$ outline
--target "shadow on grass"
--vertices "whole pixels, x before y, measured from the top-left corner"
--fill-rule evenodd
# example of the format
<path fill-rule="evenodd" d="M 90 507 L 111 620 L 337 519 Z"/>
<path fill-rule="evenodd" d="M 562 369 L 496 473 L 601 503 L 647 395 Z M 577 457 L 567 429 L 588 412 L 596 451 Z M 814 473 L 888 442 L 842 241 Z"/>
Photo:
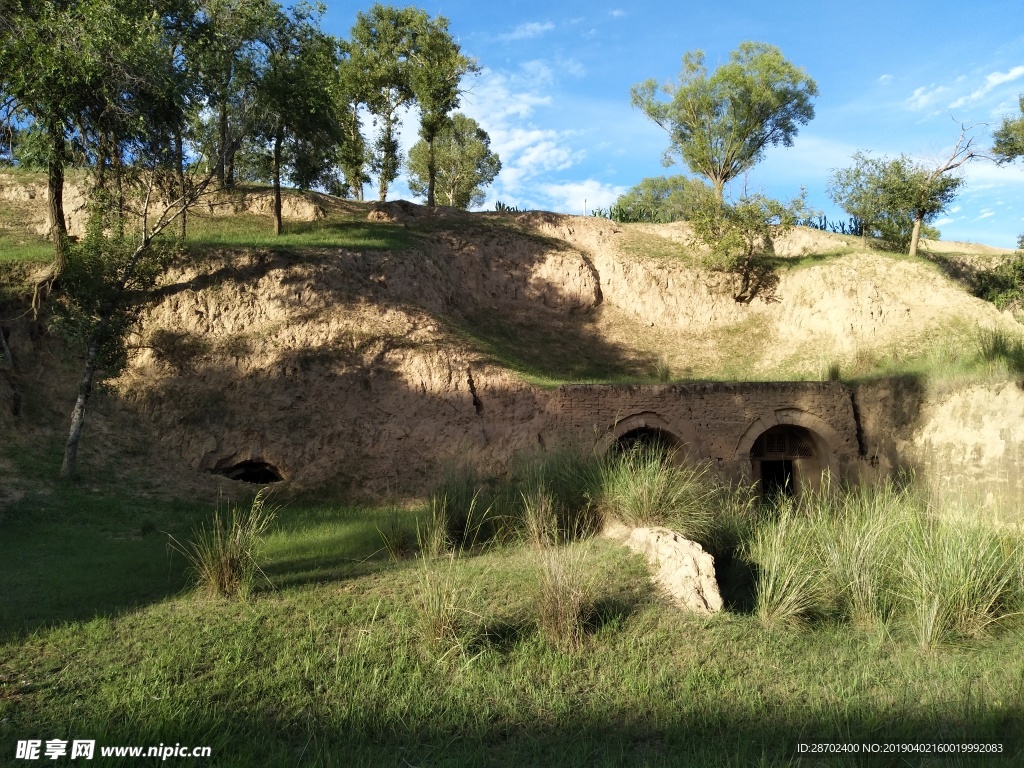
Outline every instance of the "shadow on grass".
<path fill-rule="evenodd" d="M 1008 766 L 1021 764 L 1024 711 L 1017 703 L 1009 706 L 981 705 L 976 711 L 946 712 L 893 711 L 862 704 L 831 703 L 816 711 L 805 702 L 762 700 L 745 705 L 718 704 L 705 698 L 708 692 L 680 692 L 675 705 L 653 713 L 650 700 L 643 695 L 628 703 L 581 695 L 577 705 L 550 711 L 527 705 L 507 711 L 499 702 L 481 696 L 475 704 L 455 699 L 461 692 L 453 674 L 441 665 L 416 673 L 437 687 L 424 699 L 423 681 L 409 680 L 396 704 L 381 690 L 382 701 L 357 712 L 339 702 L 320 702 L 300 719 L 273 715 L 273 705 L 259 711 L 220 705 L 192 711 L 165 711 L 162 717 L 139 723 L 141 712 L 133 711 L 129 717 L 100 720 L 97 715 L 77 714 L 65 723 L 71 730 L 96 739 L 98 744 L 214 744 L 212 766 L 428 766 L 439 768 L 470 766 L 665 766 L 796 766 L 898 768 L 910 766 Z M 935 745 L 997 745 L 1001 752 L 966 756 L 938 753 Z M 530 692 L 510 680 L 502 695 L 529 700 Z M 811 752 L 810 744 L 846 745 L 847 752 L 834 753 Z M 138 761 L 107 759 L 104 765 L 137 765 Z M 0 731 L 5 741 L 16 736 Z"/>
<path fill-rule="evenodd" d="M 588 313 L 569 314 L 546 312 L 542 307 L 533 313 L 514 316 L 483 312 L 470 314 L 455 326 L 459 333 L 471 340 L 494 360 L 534 379 L 559 383 L 566 381 L 616 381 L 654 380 L 659 360 L 653 355 L 626 348 L 601 337 L 595 328 L 600 312 L 599 307 Z"/>

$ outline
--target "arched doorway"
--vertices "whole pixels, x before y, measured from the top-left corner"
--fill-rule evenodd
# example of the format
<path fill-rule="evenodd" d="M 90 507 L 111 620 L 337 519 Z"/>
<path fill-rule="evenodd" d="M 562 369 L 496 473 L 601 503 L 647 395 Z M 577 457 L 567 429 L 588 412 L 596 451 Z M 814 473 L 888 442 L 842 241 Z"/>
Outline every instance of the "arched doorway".
<path fill-rule="evenodd" d="M 643 426 L 628 431 L 618 437 L 612 445 L 612 451 L 621 453 L 637 449 L 641 449 L 659 452 L 666 456 L 672 455 L 681 449 L 682 444 L 671 432 L 655 427 Z"/>
<path fill-rule="evenodd" d="M 819 487 L 823 473 L 827 468 L 827 462 L 820 447 L 820 438 L 807 428 L 791 424 L 781 424 L 769 428 L 759 435 L 750 449 L 750 460 L 754 479 L 758 484 L 762 498 L 797 497 L 802 490 Z"/>

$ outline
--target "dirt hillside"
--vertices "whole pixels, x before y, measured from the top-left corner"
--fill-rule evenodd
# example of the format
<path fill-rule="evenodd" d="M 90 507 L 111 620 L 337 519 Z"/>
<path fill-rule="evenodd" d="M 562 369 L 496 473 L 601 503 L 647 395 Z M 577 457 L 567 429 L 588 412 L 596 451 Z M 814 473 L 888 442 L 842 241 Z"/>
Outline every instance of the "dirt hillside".
<path fill-rule="evenodd" d="M 134 444 L 133 454 L 202 476 L 248 463 L 268 464 L 297 487 L 329 486 L 367 494 L 416 492 L 434 482 L 445 466 L 466 460 L 491 468 L 503 466 L 520 451 L 544 449 L 543 425 L 553 398 L 545 383 L 576 379 L 604 380 L 818 378 L 833 364 L 845 373 L 870 368 L 881 360 L 919 355 L 937 345 L 970 345 L 981 327 L 1023 334 L 1015 319 L 972 297 L 927 260 L 912 261 L 861 249 L 856 240 L 801 228 L 776 245 L 781 280 L 774 295 L 744 305 L 731 299 L 727 276 L 706 269 L 685 225 L 622 225 L 599 219 L 543 213 L 472 214 L 395 204 L 342 206 L 349 216 L 409 234 L 409 246 L 390 250 L 330 247 L 276 249 L 226 248 L 180 263 L 168 275 L 145 321 L 137 353 L 92 414 L 86 444 L 99 453 Z M 11 341 L 25 362 L 13 387 L 26 390 L 55 352 L 19 330 Z M 294 219 L 318 219 L 335 214 L 318 204 L 295 204 L 287 210 Z M 73 393 L 74 367 L 71 363 L 54 389 L 54 404 Z M 56 434 L 65 427 L 58 404 L 44 415 Z M 262 213 L 257 194 L 243 208 Z"/>

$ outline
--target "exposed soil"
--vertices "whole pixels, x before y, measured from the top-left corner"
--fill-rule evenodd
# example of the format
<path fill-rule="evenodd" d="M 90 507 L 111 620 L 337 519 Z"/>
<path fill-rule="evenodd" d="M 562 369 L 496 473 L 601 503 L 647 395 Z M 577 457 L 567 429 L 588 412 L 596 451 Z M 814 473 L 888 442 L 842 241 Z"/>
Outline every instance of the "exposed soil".
<path fill-rule="evenodd" d="M 703 268 L 686 225 L 620 225 L 604 220 L 546 213 L 472 214 L 395 203 L 362 206 L 368 220 L 407 226 L 415 244 L 403 251 L 366 251 L 326 248 L 290 252 L 227 249 L 171 269 L 145 322 L 139 351 L 90 415 L 85 442 L 98 461 L 121 445 L 144 444 L 134 455 L 176 466 L 197 479 L 225 467 L 267 465 L 297 487 L 331 486 L 371 494 L 415 492 L 432 483 L 446 465 L 468 459 L 486 467 L 503 466 L 518 452 L 539 449 L 551 393 L 512 370 L 557 378 L 681 376 L 691 378 L 818 378 L 831 363 L 847 371 L 883 355 L 913 355 L 941 338 L 975 335 L 979 327 L 1024 333 L 1012 317 L 971 296 L 933 265 L 862 250 L 857 239 L 800 229 L 775 245 L 782 277 L 774 297 L 741 304 L 731 299 L 727 276 Z M 31 339 L 20 325 L 11 342 L 23 360 L 17 386 L 37 393 L 33 422 L 61 431 L 74 388 L 74 367 L 44 384 L 38 378 L 56 353 L 53 343 Z M 299 219 L 324 217 L 331 203 L 297 197 L 288 212 Z M 10 178 L 0 176 L 0 197 L 42 207 L 39 192 L 17 196 Z M 237 195 L 229 210 L 266 213 L 263 196 Z M 0 406 L 5 429 L 24 421 Z"/>

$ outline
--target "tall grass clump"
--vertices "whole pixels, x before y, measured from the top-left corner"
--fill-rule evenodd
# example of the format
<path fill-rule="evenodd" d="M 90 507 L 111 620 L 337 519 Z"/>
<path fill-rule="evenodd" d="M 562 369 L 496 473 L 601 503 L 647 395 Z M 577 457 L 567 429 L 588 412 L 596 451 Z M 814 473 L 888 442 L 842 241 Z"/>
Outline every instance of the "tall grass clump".
<path fill-rule="evenodd" d="M 981 361 L 985 363 L 991 372 L 1002 372 L 1012 375 L 1024 373 L 1024 340 L 999 329 L 982 330 L 978 342 L 978 350 Z"/>
<path fill-rule="evenodd" d="M 582 645 L 587 624 L 593 615 L 595 608 L 594 581 L 587 567 L 586 551 L 580 543 L 563 546 L 548 546 L 541 549 L 538 604 L 538 624 L 541 632 L 552 644 L 567 650 L 576 650 Z"/>
<path fill-rule="evenodd" d="M 431 557 L 421 554 L 415 605 L 418 610 L 420 635 L 428 646 L 436 650 L 440 649 L 442 658 L 462 648 L 461 640 L 466 616 L 470 613 L 466 606 L 473 596 L 459 577 L 457 566 L 457 552 L 449 552 L 441 557 Z"/>
<path fill-rule="evenodd" d="M 536 546 L 569 541 L 593 535 L 600 528 L 602 521 L 599 504 L 602 482 L 602 459 L 593 453 L 569 447 L 562 447 L 547 453 L 524 460 L 514 469 L 507 485 L 515 494 L 508 506 L 521 538 Z"/>
<path fill-rule="evenodd" d="M 887 480 L 878 486 L 840 490 L 826 483 L 822 489 L 808 492 L 801 502 L 809 527 L 813 528 L 825 575 L 822 610 L 866 627 L 886 623 L 897 610 L 897 591 L 900 579 L 899 564 L 905 555 L 906 532 L 921 516 L 921 498 L 912 487 L 901 487 Z"/>
<path fill-rule="evenodd" d="M 756 570 L 756 613 L 767 623 L 801 623 L 816 617 L 829 617 L 863 625 L 902 625 L 925 647 L 960 637 L 979 637 L 999 621 L 1021 610 L 1024 596 L 1024 549 L 1019 535 L 974 518 L 952 517 L 947 510 L 931 508 L 918 490 L 888 482 L 872 488 L 839 489 L 825 485 L 821 490 L 804 492 L 798 502 L 783 500 L 778 508 L 764 510 L 741 551 Z"/>
<path fill-rule="evenodd" d="M 399 561 L 415 552 L 416 534 L 410 525 L 408 518 L 408 514 L 395 507 L 386 510 L 381 523 L 377 527 L 377 531 L 380 536 L 385 549 L 391 561 Z"/>
<path fill-rule="evenodd" d="M 494 499 L 487 483 L 469 468 L 448 473 L 429 496 L 425 518 L 417 524 L 417 542 L 422 553 L 434 558 L 452 550 L 470 548 L 488 539 L 494 524 Z"/>
<path fill-rule="evenodd" d="M 995 624 L 1021 608 L 1021 565 L 1024 553 L 1019 537 L 979 521 L 922 518 L 910 531 L 903 573 L 904 579 L 903 598 L 908 606 L 913 632 L 920 645 L 927 647 L 955 636 L 974 638 L 982 636 Z"/>
<path fill-rule="evenodd" d="M 666 526 L 691 539 L 707 545 L 715 529 L 717 516 L 718 484 L 708 465 L 693 466 L 677 463 L 675 454 L 667 454 L 660 447 L 638 444 L 613 457 L 606 463 L 603 479 L 603 505 L 606 512 L 633 526 Z"/>
<path fill-rule="evenodd" d="M 770 519 L 754 527 L 752 535 L 743 548 L 743 556 L 756 566 L 756 586 L 755 613 L 763 623 L 770 626 L 803 624 L 822 609 L 825 575 L 817 549 L 819 539 L 818 532 L 794 507 L 790 500 L 784 499 L 771 513 Z"/>
<path fill-rule="evenodd" d="M 208 526 L 204 525 L 193 531 L 192 539 L 186 546 L 171 537 L 172 546 L 185 556 L 193 573 L 197 589 L 211 597 L 246 598 L 260 576 L 269 583 L 259 566 L 258 559 L 264 535 L 276 516 L 276 508 L 266 504 L 266 489 L 261 489 L 247 509 L 233 504 L 225 515 L 218 505 Z"/>

